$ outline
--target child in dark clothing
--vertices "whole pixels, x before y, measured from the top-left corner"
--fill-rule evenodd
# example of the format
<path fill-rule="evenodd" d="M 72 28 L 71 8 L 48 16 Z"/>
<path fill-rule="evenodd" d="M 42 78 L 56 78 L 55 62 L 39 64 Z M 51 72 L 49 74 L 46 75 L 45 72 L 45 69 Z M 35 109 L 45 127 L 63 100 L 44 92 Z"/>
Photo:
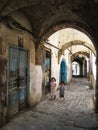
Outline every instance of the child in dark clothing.
<path fill-rule="evenodd" d="M 60 98 L 64 98 L 65 85 L 64 81 L 63 80 L 60 84 L 59 89 L 59 96 Z"/>

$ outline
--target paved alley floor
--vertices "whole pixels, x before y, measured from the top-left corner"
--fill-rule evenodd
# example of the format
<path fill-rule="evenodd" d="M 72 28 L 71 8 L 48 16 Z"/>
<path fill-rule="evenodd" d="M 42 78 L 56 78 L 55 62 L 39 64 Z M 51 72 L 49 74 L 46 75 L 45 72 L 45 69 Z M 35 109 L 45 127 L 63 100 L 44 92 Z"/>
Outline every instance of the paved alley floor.
<path fill-rule="evenodd" d="M 48 96 L 34 108 L 23 113 L 16 117 L 12 120 L 7 123 L 8 124 L 1 129 L 2 130 L 98 130 L 98 114 L 97 116 L 94 112 L 94 104 L 93 100 L 94 94 L 95 93 L 94 90 L 89 88 L 88 84 L 88 80 L 84 78 L 73 78 L 70 86 L 66 86 L 65 96 L 65 100 L 60 99 L 59 97 L 58 90 L 57 93 L 56 99 L 51 101 L 50 99 L 50 95 L 46 95 Z"/>

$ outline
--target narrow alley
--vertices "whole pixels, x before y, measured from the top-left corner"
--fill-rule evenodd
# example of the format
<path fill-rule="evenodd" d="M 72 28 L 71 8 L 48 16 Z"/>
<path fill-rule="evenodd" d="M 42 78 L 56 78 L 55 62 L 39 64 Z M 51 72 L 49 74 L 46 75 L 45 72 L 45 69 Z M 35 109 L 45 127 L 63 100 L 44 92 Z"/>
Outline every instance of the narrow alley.
<path fill-rule="evenodd" d="M 70 86 L 66 86 L 65 96 L 65 100 L 61 100 L 59 97 L 58 90 L 56 99 L 51 101 L 50 99 L 50 95 L 46 95 L 48 96 L 34 108 L 32 110 L 28 110 L 18 115 L 13 119 L 6 124 L 1 130 L 98 130 L 98 114 L 97 116 L 94 112 L 94 106 L 93 102 L 94 96 L 94 90 L 89 88 L 88 80 L 84 78 L 73 78 L 71 83 Z"/>

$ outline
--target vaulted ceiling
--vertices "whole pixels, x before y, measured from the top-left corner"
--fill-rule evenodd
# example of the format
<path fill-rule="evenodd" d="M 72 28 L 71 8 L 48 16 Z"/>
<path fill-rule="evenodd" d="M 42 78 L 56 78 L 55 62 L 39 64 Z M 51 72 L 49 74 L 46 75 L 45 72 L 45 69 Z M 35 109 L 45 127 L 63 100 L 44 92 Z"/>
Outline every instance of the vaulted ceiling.
<path fill-rule="evenodd" d="M 56 26 L 62 24 L 68 23 L 69 24 L 74 25 L 81 28 L 89 33 L 89 35 L 93 38 L 94 42 L 97 42 L 98 38 L 98 0 L 1 0 L 0 3 L 0 16 L 3 17 L 8 15 L 16 11 L 18 11 L 22 13 L 26 16 L 32 27 L 32 32 L 35 39 L 40 39 L 45 33 L 49 31 L 49 29 L 56 25 Z"/>

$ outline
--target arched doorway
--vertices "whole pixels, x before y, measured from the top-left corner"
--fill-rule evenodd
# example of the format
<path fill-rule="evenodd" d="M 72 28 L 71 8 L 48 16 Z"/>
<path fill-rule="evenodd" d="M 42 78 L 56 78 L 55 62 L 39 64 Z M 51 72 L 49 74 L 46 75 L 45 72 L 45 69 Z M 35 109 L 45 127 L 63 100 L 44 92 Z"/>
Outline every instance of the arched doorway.
<path fill-rule="evenodd" d="M 74 61 L 72 64 L 72 75 L 75 76 L 79 76 L 80 74 L 80 64 L 79 63 Z"/>
<path fill-rule="evenodd" d="M 64 59 L 61 61 L 60 68 L 60 82 L 63 81 L 66 83 L 67 81 L 67 72 L 66 65 L 66 61 Z"/>

